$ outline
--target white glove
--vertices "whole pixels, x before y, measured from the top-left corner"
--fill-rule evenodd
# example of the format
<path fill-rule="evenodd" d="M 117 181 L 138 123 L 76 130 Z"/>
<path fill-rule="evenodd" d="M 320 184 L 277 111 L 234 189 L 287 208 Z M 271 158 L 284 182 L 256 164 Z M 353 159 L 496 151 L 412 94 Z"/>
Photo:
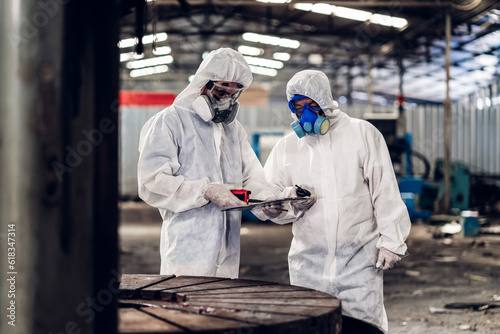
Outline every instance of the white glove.
<path fill-rule="evenodd" d="M 387 270 L 392 268 L 398 264 L 400 262 L 402 258 L 398 255 L 392 252 L 387 249 L 382 247 L 379 251 L 378 260 L 376 264 L 376 268 L 382 268 L 383 270 Z"/>
<path fill-rule="evenodd" d="M 282 209 L 282 204 L 280 203 L 271 203 L 267 204 L 261 205 L 262 212 L 269 218 L 272 219 L 277 217 L 283 212 L 287 210 Z M 265 201 L 271 200 L 273 200 L 270 198 Z"/>
<path fill-rule="evenodd" d="M 292 206 L 297 210 L 301 211 L 305 211 L 309 209 L 316 201 L 316 196 L 311 194 L 310 196 L 304 197 L 300 197 L 304 199 L 299 201 L 297 200 L 292 201 Z M 298 197 L 297 195 L 296 188 L 293 188 L 291 192 L 291 197 Z"/>
<path fill-rule="evenodd" d="M 316 196 L 312 195 L 308 197 L 303 198 L 305 199 L 299 201 L 297 200 L 292 202 L 293 207 L 297 210 L 301 211 L 305 211 L 309 209 L 315 202 L 316 200 Z"/>
<path fill-rule="evenodd" d="M 227 207 L 238 206 L 243 206 L 248 205 L 247 203 L 238 199 L 230 190 L 237 189 L 237 186 L 232 184 L 212 184 L 207 187 L 204 195 L 205 199 L 210 201 L 214 204 L 221 208 Z"/>

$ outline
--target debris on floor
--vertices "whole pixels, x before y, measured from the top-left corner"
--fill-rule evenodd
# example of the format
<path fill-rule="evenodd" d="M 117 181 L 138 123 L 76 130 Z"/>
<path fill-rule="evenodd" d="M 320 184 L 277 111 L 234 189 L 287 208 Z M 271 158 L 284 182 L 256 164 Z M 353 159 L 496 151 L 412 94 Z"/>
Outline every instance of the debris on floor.
<path fill-rule="evenodd" d="M 445 309 L 471 309 L 474 311 L 483 311 L 487 309 L 500 307 L 500 303 L 492 301 L 486 301 L 482 302 L 460 303 L 452 303 L 444 305 Z"/>
<path fill-rule="evenodd" d="M 461 232 L 462 230 L 462 226 L 456 221 L 454 220 L 449 223 L 443 225 L 436 228 L 436 230 L 433 236 L 435 238 L 445 238 L 450 236 Z"/>

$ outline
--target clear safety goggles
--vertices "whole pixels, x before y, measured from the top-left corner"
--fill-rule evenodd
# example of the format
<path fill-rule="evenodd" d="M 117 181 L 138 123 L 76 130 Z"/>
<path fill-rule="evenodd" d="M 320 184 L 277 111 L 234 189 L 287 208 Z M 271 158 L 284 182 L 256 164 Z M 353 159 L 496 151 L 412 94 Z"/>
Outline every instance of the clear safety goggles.
<path fill-rule="evenodd" d="M 211 91 L 213 95 L 215 95 L 218 99 L 222 100 L 230 98 L 233 100 L 237 100 L 244 88 L 242 85 L 238 85 L 242 87 L 231 87 L 226 83 L 222 83 L 222 84 L 214 82 Z"/>
<path fill-rule="evenodd" d="M 322 110 L 321 107 L 315 108 L 312 107 L 307 103 L 300 106 L 296 106 L 296 100 L 307 98 L 309 98 L 308 96 L 300 95 L 293 95 L 290 101 L 289 102 L 289 107 L 292 113 L 302 113 L 307 110 L 313 111 L 314 112 L 318 112 Z"/>

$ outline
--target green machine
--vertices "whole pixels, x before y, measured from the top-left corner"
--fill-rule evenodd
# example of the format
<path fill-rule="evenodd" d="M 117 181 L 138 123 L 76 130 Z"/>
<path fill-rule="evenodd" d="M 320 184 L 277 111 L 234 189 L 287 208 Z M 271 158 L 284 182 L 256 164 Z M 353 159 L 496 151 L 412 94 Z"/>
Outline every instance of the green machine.
<path fill-rule="evenodd" d="M 451 162 L 450 167 L 450 208 L 457 209 L 461 211 L 465 210 L 469 210 L 470 188 L 471 175 L 467 166 L 459 162 Z M 437 195 L 437 200 L 441 200 L 444 195 L 444 159 L 437 159 L 435 163 L 433 182 L 437 187 L 438 190 Z"/>

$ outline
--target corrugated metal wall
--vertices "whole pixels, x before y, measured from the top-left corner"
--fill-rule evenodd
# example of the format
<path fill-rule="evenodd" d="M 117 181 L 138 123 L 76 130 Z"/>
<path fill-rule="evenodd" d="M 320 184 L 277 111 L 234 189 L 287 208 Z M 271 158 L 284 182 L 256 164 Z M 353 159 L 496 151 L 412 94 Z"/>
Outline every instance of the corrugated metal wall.
<path fill-rule="evenodd" d="M 468 96 L 452 105 L 452 160 L 463 163 L 474 173 L 482 172 L 500 175 L 500 82 L 480 90 L 472 96 Z M 145 122 L 163 107 L 120 107 L 120 122 L 121 127 L 120 140 L 120 193 L 123 198 L 137 198 L 137 180 L 136 175 L 138 154 L 137 150 L 140 130 Z M 435 160 L 444 156 L 444 130 L 443 125 L 444 107 L 440 105 L 422 105 L 412 109 L 406 109 L 406 131 L 412 135 L 414 150 L 424 155 L 433 164 Z M 283 103 L 273 103 L 268 107 L 242 107 L 237 117 L 242 122 L 251 140 L 254 133 L 262 133 L 291 132 L 290 124 L 292 120 L 287 105 Z M 362 118 L 367 107 L 361 106 L 342 106 L 341 110 L 353 117 Z M 374 112 L 394 112 L 394 106 L 378 107 Z M 262 150 L 270 150 L 270 147 L 263 147 Z"/>
<path fill-rule="evenodd" d="M 500 84 L 496 83 L 479 91 L 474 95 L 463 98 L 452 106 L 451 145 L 451 159 L 464 164 L 474 173 L 483 173 L 500 174 L 500 100 L 499 96 L 500 90 Z M 413 149 L 423 154 L 432 162 L 444 156 L 444 107 L 427 105 L 418 107 L 412 110 L 406 110 L 406 130 L 413 135 Z"/>
<path fill-rule="evenodd" d="M 138 189 L 137 182 L 137 165 L 139 154 L 138 149 L 139 137 L 141 129 L 148 119 L 165 107 L 151 106 L 122 106 L 120 109 L 120 134 L 119 138 L 120 142 L 119 157 L 119 193 L 121 198 L 134 199 L 138 197 L 137 193 Z"/>

